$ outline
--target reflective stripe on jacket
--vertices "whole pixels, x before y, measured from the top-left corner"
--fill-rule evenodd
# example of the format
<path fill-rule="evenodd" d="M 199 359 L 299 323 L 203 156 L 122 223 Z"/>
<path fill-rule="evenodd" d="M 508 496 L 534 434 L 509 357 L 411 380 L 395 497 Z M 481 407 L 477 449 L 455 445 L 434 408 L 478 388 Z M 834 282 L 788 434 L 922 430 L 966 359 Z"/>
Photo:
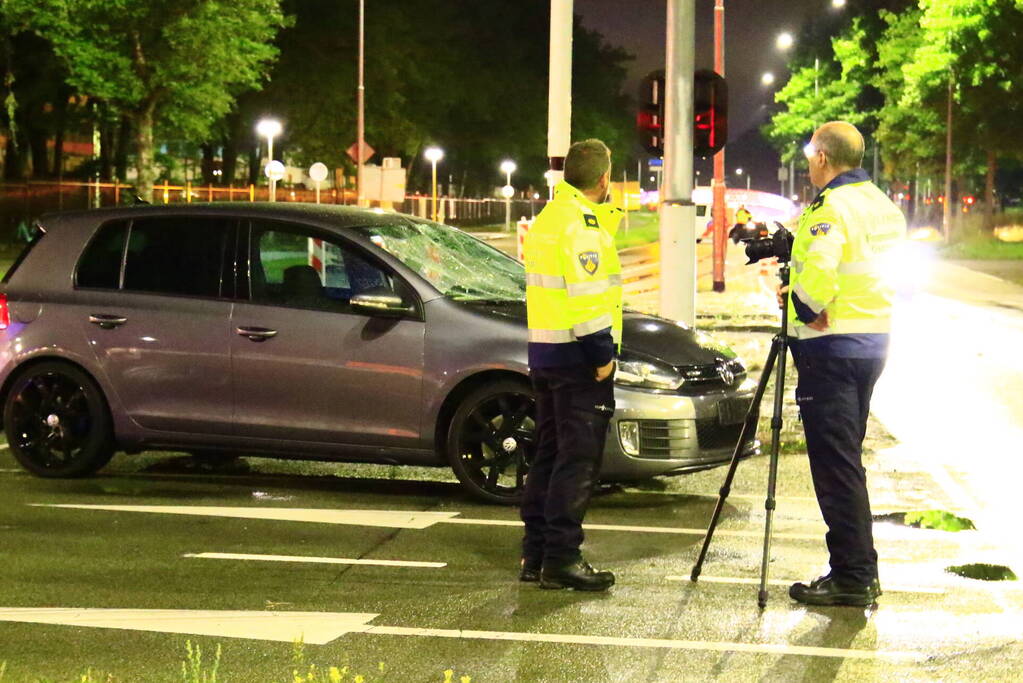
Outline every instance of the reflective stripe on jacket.
<path fill-rule="evenodd" d="M 802 341 L 832 335 L 875 335 L 889 333 L 894 289 L 880 266 L 887 255 L 905 236 L 907 222 L 899 208 L 870 181 L 865 171 L 857 169 L 842 174 L 824 189 L 801 216 L 792 249 L 789 314 L 790 334 Z M 806 327 L 824 309 L 828 314 L 828 327 L 823 332 Z"/>
<path fill-rule="evenodd" d="M 526 236 L 524 250 L 527 284 L 526 293 L 530 367 L 553 367 L 575 365 L 602 366 L 611 361 L 621 340 L 622 316 L 621 269 L 615 244 L 615 236 L 623 211 L 608 204 L 597 204 L 589 200 L 576 188 L 565 182 L 556 185 L 553 200 L 541 211 Z"/>

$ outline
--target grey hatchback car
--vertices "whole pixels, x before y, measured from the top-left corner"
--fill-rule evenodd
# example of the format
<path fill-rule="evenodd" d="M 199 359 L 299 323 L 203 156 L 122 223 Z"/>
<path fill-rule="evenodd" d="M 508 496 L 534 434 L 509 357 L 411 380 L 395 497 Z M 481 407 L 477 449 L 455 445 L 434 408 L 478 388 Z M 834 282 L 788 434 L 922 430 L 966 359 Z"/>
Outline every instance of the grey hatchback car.
<path fill-rule="evenodd" d="M 39 221 L 40 232 L 5 275 L 0 288 L 0 384 L 4 428 L 12 454 L 27 470 L 44 477 L 74 477 L 96 472 L 118 449 L 133 454 L 148 449 L 334 461 L 450 466 L 466 489 L 483 500 L 513 503 L 520 496 L 533 442 L 534 408 L 526 361 L 525 282 L 523 264 L 458 229 L 399 214 L 337 206 L 221 203 L 207 205 L 147 206 L 47 215 Z M 604 481 L 627 481 L 712 467 L 728 461 L 754 390 L 740 361 L 726 348 L 678 323 L 627 311 L 615 391 L 617 405 L 601 469 Z M 753 440 L 743 446 L 747 455 L 757 449 Z"/>

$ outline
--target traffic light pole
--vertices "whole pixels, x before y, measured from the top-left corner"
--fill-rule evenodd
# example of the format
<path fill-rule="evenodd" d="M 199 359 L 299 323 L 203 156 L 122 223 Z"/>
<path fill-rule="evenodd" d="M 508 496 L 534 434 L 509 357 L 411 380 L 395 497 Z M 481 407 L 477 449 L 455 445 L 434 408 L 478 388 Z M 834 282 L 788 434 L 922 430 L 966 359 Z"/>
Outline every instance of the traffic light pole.
<path fill-rule="evenodd" d="M 693 94 L 695 59 L 695 9 L 693 0 L 667 0 L 666 65 L 665 82 L 664 160 L 661 191 L 660 230 L 661 264 L 660 313 L 663 317 L 681 321 L 690 326 L 695 324 L 696 265 L 695 207 L 692 201 L 693 179 Z"/>
<path fill-rule="evenodd" d="M 549 170 L 547 176 L 549 191 L 549 198 L 553 198 L 553 187 L 564 177 L 564 160 L 571 142 L 571 98 L 572 76 L 573 8 L 573 0 L 551 0 L 549 78 L 548 143 Z"/>
<path fill-rule="evenodd" d="M 722 148 L 714 157 L 713 198 L 713 238 L 712 269 L 713 291 L 722 293 L 725 289 L 725 258 L 727 247 L 725 164 L 725 152 Z M 720 76 L 725 77 L 724 50 L 724 0 L 715 0 L 715 70 Z"/>

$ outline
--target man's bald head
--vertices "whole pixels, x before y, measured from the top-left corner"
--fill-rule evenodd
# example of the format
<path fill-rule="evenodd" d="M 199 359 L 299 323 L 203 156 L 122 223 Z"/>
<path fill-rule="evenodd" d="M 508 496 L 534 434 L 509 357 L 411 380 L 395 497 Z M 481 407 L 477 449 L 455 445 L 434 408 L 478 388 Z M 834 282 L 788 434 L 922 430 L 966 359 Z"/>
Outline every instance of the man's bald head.
<path fill-rule="evenodd" d="M 823 125 L 814 133 L 813 140 L 814 146 L 824 152 L 830 164 L 837 170 L 852 169 L 860 167 L 864 154 L 864 141 L 863 137 L 856 127 L 849 123 L 842 121 L 833 121 Z"/>

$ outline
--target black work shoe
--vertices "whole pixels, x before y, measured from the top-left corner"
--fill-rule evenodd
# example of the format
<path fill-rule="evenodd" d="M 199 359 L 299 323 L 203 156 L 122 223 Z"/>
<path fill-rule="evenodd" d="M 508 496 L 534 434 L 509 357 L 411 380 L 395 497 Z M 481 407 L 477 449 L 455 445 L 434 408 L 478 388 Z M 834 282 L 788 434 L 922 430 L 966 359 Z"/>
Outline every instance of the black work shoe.
<path fill-rule="evenodd" d="M 878 579 L 873 579 L 871 583 L 867 585 L 848 583 L 827 575 L 812 581 L 809 586 L 802 583 L 795 583 L 790 587 L 789 594 L 792 599 L 808 605 L 825 606 L 868 606 L 874 603 L 882 593 Z"/>
<path fill-rule="evenodd" d="M 571 588 L 586 591 L 604 591 L 615 584 L 615 575 L 609 571 L 598 571 L 594 569 L 583 559 L 571 563 L 553 566 L 545 564 L 541 572 L 540 581 L 540 588 L 549 589 Z"/>
<path fill-rule="evenodd" d="M 520 562 L 520 570 L 519 581 L 534 583 L 540 581 L 541 569 L 541 563 L 530 560 L 526 558 L 522 558 Z"/>

